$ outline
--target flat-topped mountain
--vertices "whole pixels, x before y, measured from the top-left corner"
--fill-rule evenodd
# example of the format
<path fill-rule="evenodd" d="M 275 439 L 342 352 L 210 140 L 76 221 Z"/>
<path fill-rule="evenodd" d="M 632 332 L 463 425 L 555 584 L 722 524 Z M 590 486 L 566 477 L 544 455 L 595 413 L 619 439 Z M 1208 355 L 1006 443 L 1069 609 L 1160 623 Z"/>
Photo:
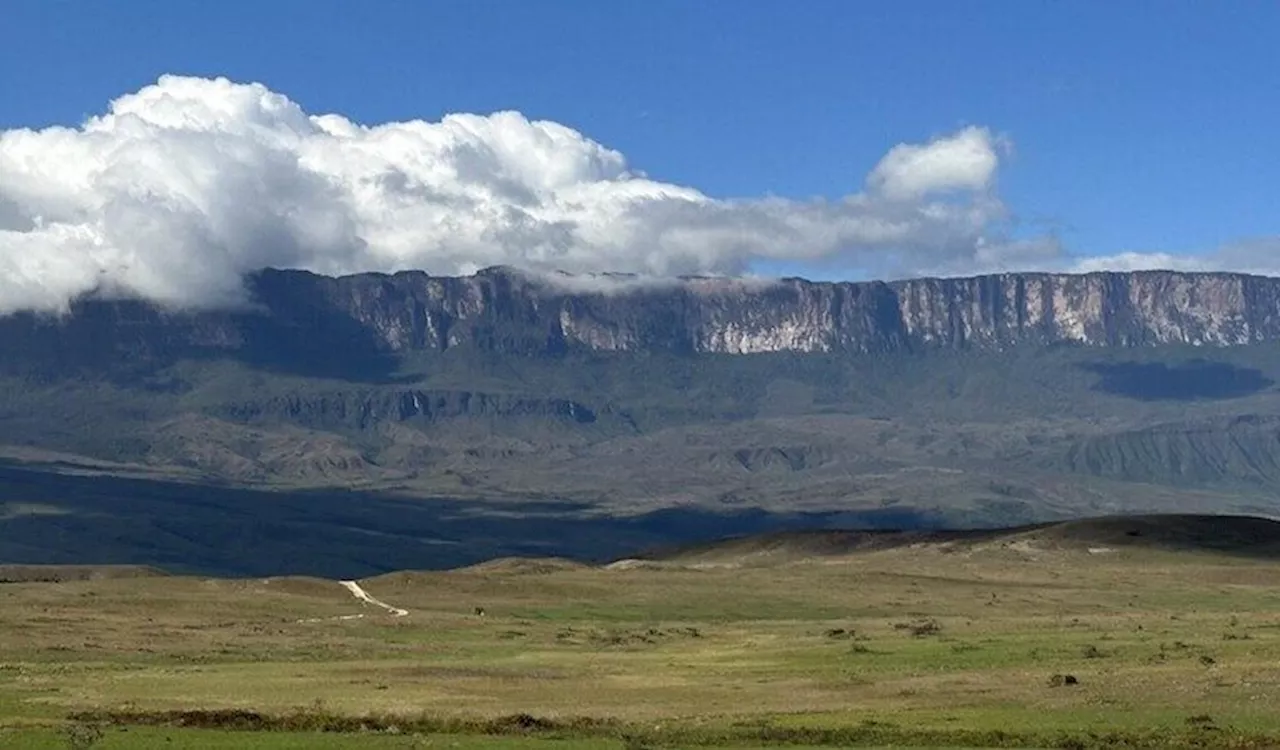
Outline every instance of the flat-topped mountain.
<path fill-rule="evenodd" d="M 136 300 L 84 298 L 62 316 L 19 313 L 0 318 L 0 457 L 47 471 L 127 477 L 135 484 L 77 483 L 74 504 L 63 491 L 35 492 L 29 478 L 0 488 L 0 561 L 25 562 L 30 538 L 80 539 L 104 528 L 102 513 L 123 513 L 116 531 L 198 501 L 225 508 L 234 489 L 347 493 L 323 506 L 357 527 L 375 497 L 447 499 L 486 512 L 544 519 L 629 518 L 646 542 L 724 533 L 718 522 L 752 530 L 809 522 L 901 527 L 1012 525 L 1127 512 L 1274 513 L 1280 506 L 1280 279 L 1236 274 L 1149 272 L 1066 275 L 1035 273 L 877 282 L 541 275 L 494 267 L 466 277 L 436 277 L 417 272 L 329 277 L 298 271 L 265 270 L 247 278 L 245 303 L 232 309 L 167 309 Z M 443 551 L 467 543 L 465 534 L 422 547 L 423 561 L 472 559 Z M 491 555 L 526 554 L 520 540 L 484 536 L 483 548 Z M 154 504 L 142 503 L 136 482 L 157 482 Z M 397 525 L 379 515 L 378 535 Z"/>
<path fill-rule="evenodd" d="M 329 360 L 365 358 L 370 366 L 380 357 L 463 349 L 515 356 L 558 356 L 571 351 L 751 354 L 762 353 L 863 353 L 945 348 L 1000 349 L 1018 345 L 1073 344 L 1114 347 L 1171 344 L 1222 346 L 1280 340 L 1280 279 L 1236 274 L 1150 271 L 1077 275 L 1030 273 L 886 282 L 828 283 L 789 278 L 775 281 L 718 278 L 646 279 L 621 275 L 586 276 L 531 275 L 498 266 L 467 277 L 436 277 L 418 272 L 327 277 L 301 271 L 265 270 L 246 279 L 249 306 L 238 311 L 172 312 L 134 301 L 80 300 L 66 316 L 11 315 L 0 320 L 0 346 L 10 364 L 32 356 L 72 362 L 112 356 L 169 358 L 226 353 L 303 365 L 340 372 L 352 369 Z"/>

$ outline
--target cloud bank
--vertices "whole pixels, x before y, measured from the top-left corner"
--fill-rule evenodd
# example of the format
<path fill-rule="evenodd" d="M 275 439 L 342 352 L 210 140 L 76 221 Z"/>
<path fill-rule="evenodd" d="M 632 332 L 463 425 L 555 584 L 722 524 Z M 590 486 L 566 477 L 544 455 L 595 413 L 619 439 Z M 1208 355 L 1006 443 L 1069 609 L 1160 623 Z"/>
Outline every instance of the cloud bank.
<path fill-rule="evenodd" d="M 1053 238 L 1008 239 L 1009 213 L 997 193 L 997 172 L 1011 145 L 984 127 L 970 127 L 923 143 L 894 145 L 847 196 L 835 200 L 717 199 L 690 187 L 656 181 L 629 166 L 624 155 L 556 122 L 530 121 L 517 112 L 448 115 L 438 122 L 415 121 L 365 125 L 335 114 L 310 114 L 285 96 L 257 84 L 165 75 L 157 83 L 111 101 L 106 112 L 78 126 L 0 132 L 0 314 L 20 309 L 62 311 L 73 297 L 89 292 L 136 295 L 174 306 L 217 306 L 241 300 L 243 274 L 265 267 L 300 268 L 328 274 L 419 269 L 438 274 L 463 274 L 500 263 L 542 272 L 739 275 L 761 261 L 844 263 L 878 276 L 977 272 L 1068 264 Z"/>
<path fill-rule="evenodd" d="M 1129 252 L 1108 256 L 1099 256 L 1080 259 L 1073 263 L 1071 270 L 1079 272 L 1108 271 L 1167 270 L 1194 272 L 1231 272 L 1264 275 L 1275 275 L 1280 273 L 1280 237 L 1262 237 L 1225 245 L 1207 254 L 1198 256 L 1176 255 L 1159 252 Z"/>

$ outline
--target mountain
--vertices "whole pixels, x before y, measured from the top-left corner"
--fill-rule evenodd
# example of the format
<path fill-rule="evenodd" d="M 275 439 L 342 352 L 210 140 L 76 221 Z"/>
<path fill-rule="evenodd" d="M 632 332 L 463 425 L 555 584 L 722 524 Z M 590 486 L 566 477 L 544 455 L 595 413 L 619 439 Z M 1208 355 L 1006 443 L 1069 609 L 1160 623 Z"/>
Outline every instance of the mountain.
<path fill-rule="evenodd" d="M 412 353 L 441 353 L 459 348 L 515 356 L 561 356 L 573 351 L 694 354 L 827 353 L 858 354 L 944 348 L 1000 349 L 1022 345 L 1075 344 L 1122 347 L 1163 344 L 1225 346 L 1280 340 L 1280 279 L 1244 275 L 1159 272 L 1063 274 L 1008 274 L 957 279 L 915 279 L 889 283 L 819 283 L 796 279 L 769 281 L 716 278 L 651 280 L 623 275 L 529 275 L 498 266 L 469 277 L 431 277 L 422 272 L 326 277 L 300 271 L 266 270 L 247 279 L 250 302 L 243 311 L 170 312 L 135 301 L 80 300 L 67 317 L 15 314 L 0 321 L 0 341 L 20 358 L 96 367 L 112 356 L 145 357 L 156 362 L 189 356 L 231 355 L 315 374 L 345 374 L 394 366 L 396 358 Z"/>
<path fill-rule="evenodd" d="M 171 309 L 136 300 L 86 296 L 61 315 L 22 313 L 0 318 L 0 455 L 32 476 L 99 476 L 160 483 L 216 504 L 223 491 L 342 492 L 343 504 L 414 498 L 461 503 L 477 514 L 549 513 L 567 518 L 642 518 L 674 508 L 706 515 L 752 512 L 880 525 L 1009 525 L 1121 512 L 1276 512 L 1280 474 L 1280 279 L 1234 274 L 1173 273 L 1019 274 L 859 283 L 709 278 L 660 280 L 621 275 L 537 275 L 496 267 L 465 277 L 434 277 L 418 272 L 329 277 L 298 271 L 265 270 L 246 278 L 246 302 L 231 310 Z M 0 562 L 6 561 L 6 530 L 67 522 L 52 493 L 42 494 L 35 514 L 23 484 L 0 483 Z M 101 503 L 75 506 L 77 517 L 126 507 L 104 481 Z M 672 530 L 650 526 L 647 543 Z M 504 541 L 490 538 L 485 548 L 502 553 Z"/>

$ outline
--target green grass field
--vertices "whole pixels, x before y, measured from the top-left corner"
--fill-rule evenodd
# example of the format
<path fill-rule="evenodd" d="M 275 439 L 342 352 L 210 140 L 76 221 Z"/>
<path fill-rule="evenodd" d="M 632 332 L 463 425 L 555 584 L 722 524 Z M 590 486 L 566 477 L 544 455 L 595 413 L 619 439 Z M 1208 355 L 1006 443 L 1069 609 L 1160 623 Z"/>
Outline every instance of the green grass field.
<path fill-rule="evenodd" d="M 854 746 L 1079 748 L 1144 747 L 1262 748 L 1280 746 L 1280 567 L 1272 561 L 1135 549 L 1043 547 L 1005 543 L 953 549 L 930 546 L 763 567 L 644 565 L 606 569 L 555 563 L 500 562 L 464 571 L 393 574 L 361 582 L 370 595 L 410 613 L 402 618 L 356 599 L 336 581 L 294 578 L 238 580 L 157 577 L 0 584 L 0 747 L 499 748 Z"/>

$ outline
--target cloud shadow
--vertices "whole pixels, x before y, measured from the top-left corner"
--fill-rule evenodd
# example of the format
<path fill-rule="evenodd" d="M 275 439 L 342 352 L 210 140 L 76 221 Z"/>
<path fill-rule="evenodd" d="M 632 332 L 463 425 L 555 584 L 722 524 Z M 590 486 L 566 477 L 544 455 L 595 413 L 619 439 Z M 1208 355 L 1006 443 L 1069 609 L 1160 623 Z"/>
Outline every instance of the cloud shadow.
<path fill-rule="evenodd" d="M 1261 392 L 1275 386 L 1275 381 L 1256 369 L 1240 367 L 1227 363 L 1198 359 L 1172 365 L 1162 362 L 1092 362 L 1079 365 L 1084 369 L 1099 376 L 1099 381 L 1093 385 L 1094 390 L 1143 401 L 1176 401 L 1217 400 L 1238 398 Z"/>

